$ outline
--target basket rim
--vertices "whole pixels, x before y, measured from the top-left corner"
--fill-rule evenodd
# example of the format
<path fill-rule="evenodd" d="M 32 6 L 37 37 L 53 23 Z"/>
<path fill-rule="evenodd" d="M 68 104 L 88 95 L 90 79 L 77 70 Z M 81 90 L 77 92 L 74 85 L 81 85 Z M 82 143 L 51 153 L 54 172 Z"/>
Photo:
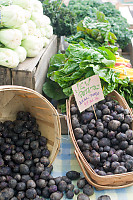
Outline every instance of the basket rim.
<path fill-rule="evenodd" d="M 97 187 L 95 188 L 99 190 L 110 189 L 118 189 L 128 187 L 133 185 L 133 182 L 130 182 L 126 184 L 122 185 L 117 185 L 119 186 L 115 185 L 117 186 L 113 185 L 101 185 L 95 182 L 90 178 L 92 177 L 89 177 L 88 173 L 83 165 L 82 161 L 80 159 L 78 152 L 75 150 L 74 152 L 78 162 L 83 173 L 86 179 L 89 183 L 95 187 Z"/>

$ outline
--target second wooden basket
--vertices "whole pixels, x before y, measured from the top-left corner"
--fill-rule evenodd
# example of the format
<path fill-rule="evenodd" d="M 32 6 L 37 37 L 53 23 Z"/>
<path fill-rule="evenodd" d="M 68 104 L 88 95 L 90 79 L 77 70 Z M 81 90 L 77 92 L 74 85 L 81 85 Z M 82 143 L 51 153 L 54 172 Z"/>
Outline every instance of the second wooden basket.
<path fill-rule="evenodd" d="M 75 152 L 77 159 L 84 174 L 85 175 L 88 177 L 88 181 L 92 182 L 91 183 L 91 184 L 100 189 L 112 189 L 126 187 L 130 185 L 133 185 L 133 172 L 129 172 L 120 174 L 111 175 L 101 176 L 96 173 L 91 167 L 85 158 L 80 149 L 75 138 L 75 136 L 73 130 L 71 121 L 71 117 L 70 108 L 71 104 L 75 102 L 75 100 L 74 96 L 71 96 L 67 102 L 66 104 L 67 106 L 67 111 L 68 125 L 70 133 L 70 135 L 76 151 Z M 126 101 L 120 94 L 115 91 L 114 91 L 107 96 L 111 96 L 111 98 L 118 101 L 120 105 L 124 107 L 125 109 L 129 109 L 131 115 L 133 118 L 131 110 L 128 105 Z M 133 130 L 133 121 L 131 127 Z"/>
<path fill-rule="evenodd" d="M 36 119 L 39 126 L 39 130 L 41 131 L 41 135 L 46 137 L 47 139 L 47 146 L 50 151 L 50 155 L 49 160 L 50 158 L 50 163 L 51 165 L 54 160 L 58 152 L 60 147 L 61 133 L 61 128 L 60 121 L 58 113 L 51 103 L 44 97 L 42 95 L 35 91 L 31 89 L 25 87 L 9 85 L 10 86 L 0 86 L 0 121 L 12 120 L 12 121 L 16 119 L 16 115 L 18 111 L 23 111 L 30 112 L 32 116 L 34 116 Z"/>

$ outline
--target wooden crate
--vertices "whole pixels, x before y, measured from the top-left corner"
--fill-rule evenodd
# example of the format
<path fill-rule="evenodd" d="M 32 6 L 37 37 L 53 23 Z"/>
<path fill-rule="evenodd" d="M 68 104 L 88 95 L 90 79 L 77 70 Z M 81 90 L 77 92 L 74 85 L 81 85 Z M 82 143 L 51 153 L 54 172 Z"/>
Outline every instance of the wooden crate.
<path fill-rule="evenodd" d="M 42 88 L 43 84 L 45 81 L 46 76 L 49 64 L 50 57 L 57 53 L 57 36 L 55 35 L 53 35 L 50 40 L 50 42 L 48 46 L 40 51 L 40 53 L 34 58 L 27 58 L 24 62 L 19 64 L 18 67 L 11 69 L 4 67 L 0 67 L 0 85 L 17 85 L 27 87 L 35 90 L 40 93 L 42 93 Z"/>
<path fill-rule="evenodd" d="M 14 85 L 18 85 L 27 87 L 35 90 L 40 93 L 42 93 L 42 86 L 45 80 L 48 68 L 50 57 L 51 59 L 51 56 L 57 53 L 57 36 L 55 35 L 53 35 L 50 41 L 49 45 L 40 52 L 37 57 L 33 58 L 28 58 L 16 68 L 12 69 L 12 84 Z"/>

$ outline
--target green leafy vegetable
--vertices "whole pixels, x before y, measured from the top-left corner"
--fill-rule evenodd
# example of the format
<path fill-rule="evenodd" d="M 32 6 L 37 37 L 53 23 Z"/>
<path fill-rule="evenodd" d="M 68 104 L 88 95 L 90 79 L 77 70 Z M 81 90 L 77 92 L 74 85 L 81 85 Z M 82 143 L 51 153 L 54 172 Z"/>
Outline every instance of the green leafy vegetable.
<path fill-rule="evenodd" d="M 113 46 L 115 43 L 117 38 L 116 37 L 113 33 L 110 32 L 111 27 L 109 22 L 105 19 L 105 15 L 102 13 L 98 11 L 97 12 L 96 19 L 93 19 L 89 17 L 86 17 L 78 23 L 77 27 L 77 31 L 78 31 L 76 35 L 66 39 L 69 43 L 78 43 L 81 41 L 86 45 L 84 46 L 97 47 L 105 45 L 103 46 L 105 46 L 111 50 L 113 49 L 113 52 L 117 50 L 118 49 L 115 45 L 114 48 L 113 47 Z M 112 45 L 112 49 L 111 47 L 109 48 L 109 45 Z"/>
<path fill-rule="evenodd" d="M 102 1 L 94 0 L 89 0 L 91 1 L 86 0 L 82 1 L 82 4 L 80 0 L 71 0 L 69 3 L 68 8 L 72 11 L 77 15 L 76 20 L 77 20 L 76 24 L 87 16 L 88 16 L 93 19 L 96 19 L 96 15 L 97 11 L 103 12 L 106 18 L 103 17 L 103 21 L 105 19 L 109 22 L 111 26 L 111 30 L 110 31 L 115 34 L 117 38 L 117 42 L 122 50 L 123 49 L 131 42 L 131 40 L 132 36 L 133 38 L 133 31 L 129 29 L 129 24 L 128 24 L 126 19 L 121 15 L 120 11 L 116 9 L 114 5 L 112 3 L 108 2 L 103 3 Z M 101 16 L 100 20 L 100 22 L 102 18 Z M 98 18 L 99 20 L 99 15 Z"/>
<path fill-rule="evenodd" d="M 66 97 L 62 91 L 62 89 L 58 84 L 54 82 L 49 79 L 48 79 L 46 83 L 43 84 L 43 91 L 45 92 L 45 96 L 46 95 L 52 99 L 58 100 L 63 99 L 67 98 Z"/>
<path fill-rule="evenodd" d="M 83 43 L 78 44 L 74 45 L 70 44 L 68 48 L 65 55 L 63 54 L 58 54 L 52 57 L 50 63 L 50 67 L 47 75 L 54 83 L 58 83 L 58 84 L 62 89 L 63 93 L 67 96 L 71 96 L 72 92 L 71 86 L 77 82 L 95 74 L 100 74 L 100 78 L 103 79 L 103 82 L 108 82 L 106 83 L 110 84 L 111 74 L 110 76 L 111 72 L 113 75 L 114 71 L 113 70 L 109 68 L 115 64 L 115 56 L 113 57 L 111 52 L 108 50 L 106 53 L 106 49 L 104 47 L 104 50 L 100 49 L 86 47 Z M 46 88 L 47 87 L 43 88 L 44 93 L 47 93 Z M 107 54 L 107 52 L 112 56 L 107 55 L 105 58 L 105 54 Z"/>
<path fill-rule="evenodd" d="M 44 83 L 43 90 L 44 93 L 51 98 L 58 100 L 67 98 L 73 94 L 72 88 L 71 86 L 78 82 L 79 82 L 93 75 L 98 74 L 100 78 L 103 90 L 104 96 L 116 89 L 121 95 L 125 97 L 130 106 L 133 107 L 133 85 L 128 78 L 121 80 L 119 77 L 119 73 L 116 73 L 112 67 L 114 66 L 115 62 L 115 57 L 113 53 L 108 49 L 104 47 L 95 48 L 87 47 L 82 43 L 79 44 L 73 44 L 69 45 L 68 49 L 67 49 L 65 54 L 58 54 L 52 57 L 50 63 L 50 67 L 47 75 L 48 81 Z"/>
<path fill-rule="evenodd" d="M 66 35 L 66 36 L 70 35 L 74 33 L 76 29 L 75 25 L 75 21 L 76 17 L 75 13 L 68 9 L 69 8 L 65 8 L 59 5 L 61 5 L 61 0 L 52 1 L 48 0 L 44 0 L 43 2 L 42 0 L 43 6 L 43 10 L 45 15 L 49 17 L 51 17 L 50 18 L 54 33 L 55 34 L 59 36 Z"/>

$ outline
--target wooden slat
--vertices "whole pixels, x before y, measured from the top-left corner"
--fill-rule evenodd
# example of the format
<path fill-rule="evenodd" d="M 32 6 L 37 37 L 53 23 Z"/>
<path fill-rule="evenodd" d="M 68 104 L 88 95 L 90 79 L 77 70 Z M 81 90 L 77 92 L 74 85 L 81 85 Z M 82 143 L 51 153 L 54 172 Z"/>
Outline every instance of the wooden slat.
<path fill-rule="evenodd" d="M 27 87 L 33 89 L 35 89 L 34 76 L 36 70 L 34 67 L 34 70 L 32 72 L 27 70 L 28 71 L 20 70 L 17 71 L 17 70 L 12 71 L 12 85 L 15 85 Z"/>
<path fill-rule="evenodd" d="M 41 58 L 37 67 L 37 69 L 35 75 L 35 90 L 39 92 L 40 93 L 42 93 L 42 88 L 43 84 L 45 81 L 49 65 L 50 58 L 55 54 L 57 53 L 57 37 L 58 36 L 54 35 L 51 40 L 49 45 L 48 46 L 46 50 L 43 54 Z"/>
<path fill-rule="evenodd" d="M 11 69 L 6 67 L 0 66 L 0 85 L 11 85 L 12 81 L 11 74 Z"/>

